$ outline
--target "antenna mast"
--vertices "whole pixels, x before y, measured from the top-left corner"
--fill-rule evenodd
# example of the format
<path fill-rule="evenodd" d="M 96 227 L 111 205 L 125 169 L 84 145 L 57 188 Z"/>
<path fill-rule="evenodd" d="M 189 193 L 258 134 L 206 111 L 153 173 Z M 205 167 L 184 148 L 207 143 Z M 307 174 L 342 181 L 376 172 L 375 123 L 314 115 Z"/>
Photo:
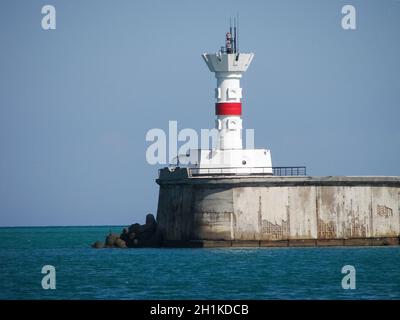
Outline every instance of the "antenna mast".
<path fill-rule="evenodd" d="M 239 14 L 237 14 L 237 33 L 235 30 L 235 52 L 239 52 L 239 40 L 238 42 L 239 36 Z"/>
<path fill-rule="evenodd" d="M 234 16 L 234 33 L 233 37 L 234 47 L 233 53 L 236 53 L 237 51 L 237 44 L 236 40 L 237 34 L 236 19 Z"/>

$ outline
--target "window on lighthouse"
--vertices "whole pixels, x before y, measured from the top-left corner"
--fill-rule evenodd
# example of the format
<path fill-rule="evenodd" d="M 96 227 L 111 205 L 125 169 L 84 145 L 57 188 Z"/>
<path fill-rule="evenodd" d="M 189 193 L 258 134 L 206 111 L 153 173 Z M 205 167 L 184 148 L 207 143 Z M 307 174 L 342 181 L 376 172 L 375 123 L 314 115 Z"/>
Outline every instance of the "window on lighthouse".
<path fill-rule="evenodd" d="M 228 130 L 232 130 L 232 131 L 237 129 L 237 124 L 235 120 L 230 120 L 227 122 L 227 126 Z"/>

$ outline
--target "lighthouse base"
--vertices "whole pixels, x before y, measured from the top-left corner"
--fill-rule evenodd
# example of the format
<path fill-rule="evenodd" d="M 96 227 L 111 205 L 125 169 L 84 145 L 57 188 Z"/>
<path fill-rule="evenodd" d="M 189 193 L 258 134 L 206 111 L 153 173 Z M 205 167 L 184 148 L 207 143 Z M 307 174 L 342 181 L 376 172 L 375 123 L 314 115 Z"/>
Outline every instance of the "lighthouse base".
<path fill-rule="evenodd" d="M 243 175 L 260 174 L 273 175 L 270 149 L 229 149 L 228 150 L 216 149 L 213 150 L 191 149 L 186 156 L 186 163 L 192 174 L 196 175 L 209 174 L 241 174 Z M 182 158 L 179 159 L 183 162 Z"/>

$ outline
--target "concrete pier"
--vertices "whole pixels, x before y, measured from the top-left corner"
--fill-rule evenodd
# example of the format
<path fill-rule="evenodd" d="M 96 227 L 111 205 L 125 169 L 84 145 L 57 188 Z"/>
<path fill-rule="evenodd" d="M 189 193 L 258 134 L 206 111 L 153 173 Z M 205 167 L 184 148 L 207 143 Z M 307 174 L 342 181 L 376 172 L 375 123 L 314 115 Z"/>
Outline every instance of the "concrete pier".
<path fill-rule="evenodd" d="M 324 177 L 296 176 L 191 176 L 188 168 L 177 168 L 172 171 L 165 167 L 160 172 L 157 182 L 160 186 L 157 216 L 158 226 L 163 236 L 165 246 L 219 247 L 224 246 L 240 247 L 289 246 L 327 246 L 398 245 L 400 233 L 400 177 L 355 177 L 333 176 Z"/>

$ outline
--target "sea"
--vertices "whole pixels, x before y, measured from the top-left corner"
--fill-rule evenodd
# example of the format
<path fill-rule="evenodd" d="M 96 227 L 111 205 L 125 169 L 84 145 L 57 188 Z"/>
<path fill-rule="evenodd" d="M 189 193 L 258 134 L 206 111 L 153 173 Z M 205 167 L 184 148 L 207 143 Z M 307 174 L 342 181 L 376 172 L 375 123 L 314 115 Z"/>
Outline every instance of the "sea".
<path fill-rule="evenodd" d="M 323 248 L 245 248 L 149 249 L 94 249 L 89 246 L 96 240 L 103 240 L 109 232 L 121 232 L 123 226 L 104 226 L 86 227 L 26 227 L 0 228 L 0 299 L 145 299 L 400 299 L 400 247 L 345 247 Z M 44 278 L 49 276 L 44 266 L 54 266 L 54 289 L 46 287 Z"/>

